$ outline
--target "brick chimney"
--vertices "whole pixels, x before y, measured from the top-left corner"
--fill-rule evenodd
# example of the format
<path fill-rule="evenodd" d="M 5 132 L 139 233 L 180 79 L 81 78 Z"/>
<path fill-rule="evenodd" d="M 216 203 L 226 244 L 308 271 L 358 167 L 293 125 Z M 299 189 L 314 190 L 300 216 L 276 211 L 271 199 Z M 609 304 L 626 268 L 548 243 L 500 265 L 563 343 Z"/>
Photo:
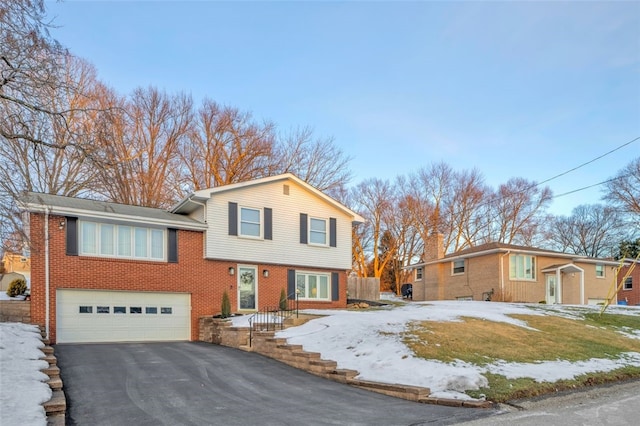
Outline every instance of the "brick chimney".
<path fill-rule="evenodd" d="M 443 244 L 444 238 L 443 234 L 439 233 L 433 233 L 427 237 L 424 246 L 424 261 L 427 262 L 444 258 L 444 246 Z"/>

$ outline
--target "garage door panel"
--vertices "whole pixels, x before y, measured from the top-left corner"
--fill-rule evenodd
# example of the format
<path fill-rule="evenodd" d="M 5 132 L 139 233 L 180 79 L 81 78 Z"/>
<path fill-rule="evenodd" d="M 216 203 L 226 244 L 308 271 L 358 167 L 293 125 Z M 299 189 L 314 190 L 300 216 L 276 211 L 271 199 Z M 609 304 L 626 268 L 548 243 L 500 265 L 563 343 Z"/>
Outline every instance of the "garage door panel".
<path fill-rule="evenodd" d="M 190 294 L 180 293 L 126 292 L 86 290 L 57 290 L 57 341 L 61 343 L 139 341 L 190 340 Z"/>

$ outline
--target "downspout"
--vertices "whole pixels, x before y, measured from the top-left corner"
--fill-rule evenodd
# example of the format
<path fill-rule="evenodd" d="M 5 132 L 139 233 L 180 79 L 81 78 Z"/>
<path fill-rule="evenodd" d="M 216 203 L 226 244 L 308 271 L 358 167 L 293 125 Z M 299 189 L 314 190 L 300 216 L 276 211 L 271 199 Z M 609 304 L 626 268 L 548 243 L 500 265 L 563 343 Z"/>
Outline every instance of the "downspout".
<path fill-rule="evenodd" d="M 510 250 L 509 250 L 501 256 L 500 261 L 500 280 L 501 294 L 504 300 L 505 295 L 504 280 L 504 257 L 510 254 Z"/>
<path fill-rule="evenodd" d="M 45 222 L 44 226 L 45 242 L 45 248 L 44 252 L 45 256 L 45 322 L 46 338 L 49 339 L 50 337 L 50 283 L 49 250 L 49 211 L 48 208 L 45 212 Z"/>
<path fill-rule="evenodd" d="M 585 304 L 584 295 L 584 271 L 581 271 L 580 274 L 580 293 L 581 303 L 579 303 L 583 305 Z"/>

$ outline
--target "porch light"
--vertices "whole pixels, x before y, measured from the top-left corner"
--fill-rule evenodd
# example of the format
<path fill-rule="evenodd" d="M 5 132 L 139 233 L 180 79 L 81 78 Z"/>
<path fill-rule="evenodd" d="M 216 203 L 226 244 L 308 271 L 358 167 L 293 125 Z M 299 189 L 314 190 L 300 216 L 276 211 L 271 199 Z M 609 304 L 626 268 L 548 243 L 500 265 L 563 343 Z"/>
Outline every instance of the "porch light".
<path fill-rule="evenodd" d="M 265 268 L 262 272 L 263 277 L 267 278 L 269 275 L 269 271 L 266 269 Z"/>
<path fill-rule="evenodd" d="M 228 269 L 229 275 L 233 276 L 235 273 L 235 268 L 233 267 L 229 267 Z"/>

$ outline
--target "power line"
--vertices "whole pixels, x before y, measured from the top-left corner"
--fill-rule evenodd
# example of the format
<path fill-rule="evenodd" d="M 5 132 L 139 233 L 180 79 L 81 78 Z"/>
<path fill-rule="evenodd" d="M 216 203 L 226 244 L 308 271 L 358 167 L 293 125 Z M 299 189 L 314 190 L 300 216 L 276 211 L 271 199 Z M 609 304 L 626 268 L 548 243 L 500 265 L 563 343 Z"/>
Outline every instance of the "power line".
<path fill-rule="evenodd" d="M 635 142 L 640 139 L 640 136 L 634 139 L 627 142 L 601 155 L 564 172 L 547 179 L 536 184 L 538 186 L 553 180 L 579 169 L 600 159 Z M 565 193 L 561 195 L 566 195 Z"/>

